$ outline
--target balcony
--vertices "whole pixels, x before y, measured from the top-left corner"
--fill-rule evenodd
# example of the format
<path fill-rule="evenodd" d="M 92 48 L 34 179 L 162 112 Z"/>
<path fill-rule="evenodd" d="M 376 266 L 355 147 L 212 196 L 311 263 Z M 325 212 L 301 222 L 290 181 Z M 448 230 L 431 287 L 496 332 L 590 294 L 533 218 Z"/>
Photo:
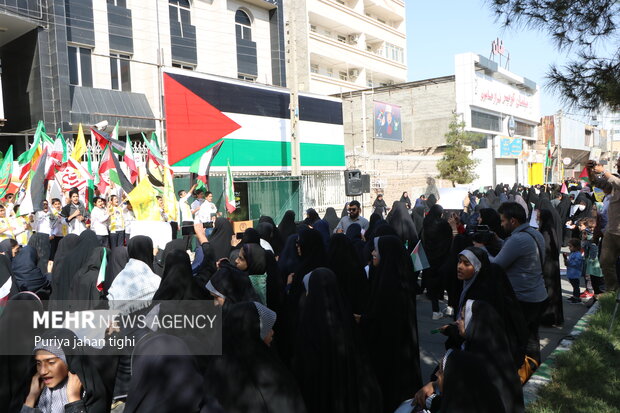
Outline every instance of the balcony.
<path fill-rule="evenodd" d="M 20 6 L 14 5 L 16 1 L 0 0 L 0 25 L 4 30 L 0 32 L 0 47 L 12 41 L 33 30 L 37 27 L 41 25 L 42 13 L 41 11 L 40 0 L 30 0 L 25 2 L 21 2 Z"/>

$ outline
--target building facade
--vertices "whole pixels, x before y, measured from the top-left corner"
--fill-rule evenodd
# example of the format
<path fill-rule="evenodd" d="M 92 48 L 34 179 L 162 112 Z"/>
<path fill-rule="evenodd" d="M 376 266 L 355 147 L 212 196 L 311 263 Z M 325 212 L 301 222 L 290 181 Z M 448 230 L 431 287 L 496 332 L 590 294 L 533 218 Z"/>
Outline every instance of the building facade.
<path fill-rule="evenodd" d="M 294 39 L 289 46 L 292 55 L 296 56 L 296 71 L 288 74 L 289 83 L 296 80 L 300 90 L 321 94 L 333 94 L 371 87 L 380 87 L 404 82 L 407 75 L 406 50 L 405 2 L 401 0 L 285 0 L 285 11 L 287 18 L 287 40 Z"/>
<path fill-rule="evenodd" d="M 539 163 L 535 147 L 540 119 L 540 94 L 538 85 L 533 81 L 504 69 L 497 63 L 477 54 L 467 53 L 455 56 L 456 113 L 461 115 L 468 131 L 481 133 L 484 137 L 474 145 L 473 156 L 480 161 L 477 168 L 478 179 L 471 185 L 476 186 L 522 183 L 529 183 L 529 176 L 532 163 Z"/>
<path fill-rule="evenodd" d="M 472 145 L 472 156 L 480 161 L 475 171 L 479 178 L 468 186 L 473 187 L 487 186 L 499 184 L 528 183 L 532 164 L 541 163 L 540 158 L 544 153 L 535 149 L 539 120 L 539 88 L 534 82 L 505 70 L 495 63 L 477 54 L 469 53 L 455 56 L 455 75 L 338 94 L 343 99 L 345 143 L 348 168 L 357 168 L 371 175 L 371 185 L 374 193 L 384 193 L 387 201 L 398 200 L 404 190 L 417 197 L 425 190 L 428 178 L 437 178 L 438 172 L 436 164 L 443 156 L 449 124 L 455 117 L 464 122 L 466 131 L 480 133 L 480 139 Z M 449 187 L 452 183 L 437 180 L 438 186 Z"/>
<path fill-rule="evenodd" d="M 48 130 L 60 129 L 66 133 L 76 132 L 78 123 L 88 127 L 104 121 L 113 126 L 118 121 L 121 126 L 121 134 L 157 131 L 160 137 L 164 136 L 163 73 L 167 68 L 176 68 L 275 85 L 285 86 L 282 0 L 158 0 L 146 2 L 137 0 L 31 0 L 20 2 L 0 0 L 0 20 L 6 29 L 0 37 L 0 58 L 2 62 L 2 94 L 5 123 L 1 133 L 21 133 L 31 131 L 39 120 L 44 120 Z M 2 144 L 19 143 L 22 138 L 10 140 L 6 138 Z"/>

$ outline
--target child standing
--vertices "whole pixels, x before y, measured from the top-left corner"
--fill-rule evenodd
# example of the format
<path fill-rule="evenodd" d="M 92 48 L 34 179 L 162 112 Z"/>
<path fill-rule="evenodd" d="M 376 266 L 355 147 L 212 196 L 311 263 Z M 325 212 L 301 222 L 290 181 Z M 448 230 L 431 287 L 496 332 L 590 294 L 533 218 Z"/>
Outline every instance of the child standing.
<path fill-rule="evenodd" d="M 602 293 L 601 286 L 603 283 L 603 276 L 598 257 L 599 250 L 597 245 L 593 240 L 593 232 L 591 228 L 587 228 L 582 234 L 582 243 L 584 254 L 584 277 L 586 281 L 586 289 L 579 297 L 588 299 L 589 298 L 596 294 L 597 295 Z"/>
<path fill-rule="evenodd" d="M 581 303 L 580 294 L 580 280 L 583 268 L 584 261 L 581 252 L 581 243 L 579 239 L 571 238 L 568 242 L 568 246 L 571 254 L 564 253 L 564 259 L 567 270 L 567 277 L 573 288 L 573 295 L 567 300 L 571 303 Z"/>

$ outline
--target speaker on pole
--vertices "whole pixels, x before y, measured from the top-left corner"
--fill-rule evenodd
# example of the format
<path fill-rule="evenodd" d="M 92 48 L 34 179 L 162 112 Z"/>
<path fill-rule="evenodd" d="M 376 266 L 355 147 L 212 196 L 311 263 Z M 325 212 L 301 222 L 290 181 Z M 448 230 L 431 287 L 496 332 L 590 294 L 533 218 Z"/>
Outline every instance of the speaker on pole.
<path fill-rule="evenodd" d="M 359 196 L 363 194 L 363 188 L 362 175 L 360 170 L 347 170 L 344 172 L 345 182 L 345 190 L 346 196 Z"/>

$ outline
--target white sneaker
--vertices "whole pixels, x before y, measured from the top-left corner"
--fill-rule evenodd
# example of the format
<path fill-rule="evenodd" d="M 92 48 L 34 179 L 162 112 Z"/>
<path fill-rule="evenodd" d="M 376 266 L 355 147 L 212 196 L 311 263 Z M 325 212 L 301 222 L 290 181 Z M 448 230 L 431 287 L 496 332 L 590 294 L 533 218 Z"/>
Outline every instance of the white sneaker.
<path fill-rule="evenodd" d="M 444 314 L 440 312 L 433 312 L 432 316 L 432 320 L 438 320 L 442 318 L 443 318 Z"/>
<path fill-rule="evenodd" d="M 448 306 L 449 307 L 446 307 L 444 311 L 444 315 L 448 317 L 452 317 L 454 313 L 454 311 L 452 307 Z"/>

